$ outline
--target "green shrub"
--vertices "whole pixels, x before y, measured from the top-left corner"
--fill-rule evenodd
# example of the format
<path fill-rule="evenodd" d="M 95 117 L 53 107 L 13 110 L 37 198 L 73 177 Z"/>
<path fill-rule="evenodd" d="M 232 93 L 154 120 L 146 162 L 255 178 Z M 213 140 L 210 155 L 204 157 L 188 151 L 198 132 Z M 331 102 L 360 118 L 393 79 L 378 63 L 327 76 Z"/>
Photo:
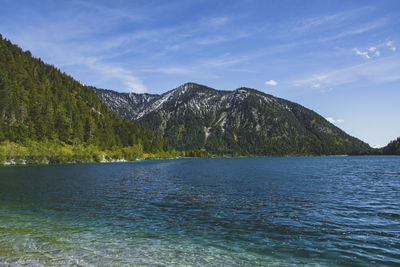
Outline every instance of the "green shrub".
<path fill-rule="evenodd" d="M 4 165 L 4 164 L 6 160 L 6 151 L 4 146 L 2 145 L 4 144 L 0 144 L 0 165 Z"/>

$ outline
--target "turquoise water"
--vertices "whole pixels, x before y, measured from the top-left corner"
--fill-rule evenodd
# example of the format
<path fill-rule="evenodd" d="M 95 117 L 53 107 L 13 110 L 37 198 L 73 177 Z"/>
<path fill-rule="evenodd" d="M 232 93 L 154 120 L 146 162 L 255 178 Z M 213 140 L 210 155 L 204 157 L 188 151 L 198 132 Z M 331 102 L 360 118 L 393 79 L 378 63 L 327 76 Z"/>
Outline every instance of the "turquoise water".
<path fill-rule="evenodd" d="M 148 265 L 159 266 L 169 265 L 246 266 L 353 266 L 400 265 L 400 157 L 314 157 L 157 160 L 130 163 L 0 167 L 0 265 L 91 265 L 114 266 Z"/>

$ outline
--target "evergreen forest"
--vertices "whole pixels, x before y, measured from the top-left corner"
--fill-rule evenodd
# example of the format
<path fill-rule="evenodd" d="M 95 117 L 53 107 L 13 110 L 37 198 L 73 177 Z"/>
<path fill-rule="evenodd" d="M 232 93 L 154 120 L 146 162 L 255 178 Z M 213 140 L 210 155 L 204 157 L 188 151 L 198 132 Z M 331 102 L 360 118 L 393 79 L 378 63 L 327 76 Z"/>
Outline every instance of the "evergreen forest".
<path fill-rule="evenodd" d="M 151 130 L 143 129 L 138 123 L 122 119 L 119 115 L 111 111 L 91 88 L 83 85 L 53 66 L 46 64 L 41 60 L 33 57 L 29 51 L 24 51 L 0 35 L 0 163 L 9 160 L 32 163 L 51 162 L 81 162 L 100 161 L 104 159 L 125 159 L 129 160 L 145 157 L 168 157 L 175 152 L 170 152 L 163 138 L 154 134 Z"/>

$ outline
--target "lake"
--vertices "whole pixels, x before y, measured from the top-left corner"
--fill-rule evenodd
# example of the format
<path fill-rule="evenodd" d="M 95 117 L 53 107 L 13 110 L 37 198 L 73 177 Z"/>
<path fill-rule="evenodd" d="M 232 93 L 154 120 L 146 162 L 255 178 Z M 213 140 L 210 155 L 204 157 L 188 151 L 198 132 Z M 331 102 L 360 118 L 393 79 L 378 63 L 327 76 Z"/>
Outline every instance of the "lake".
<path fill-rule="evenodd" d="M 353 266 L 400 265 L 400 157 L 382 156 L 344 157 L 294 157 L 193 159 L 159 160 L 121 163 L 0 167 L 0 265 L 91 265 L 114 266 L 148 265 L 159 266 L 169 265 L 244 266 Z"/>

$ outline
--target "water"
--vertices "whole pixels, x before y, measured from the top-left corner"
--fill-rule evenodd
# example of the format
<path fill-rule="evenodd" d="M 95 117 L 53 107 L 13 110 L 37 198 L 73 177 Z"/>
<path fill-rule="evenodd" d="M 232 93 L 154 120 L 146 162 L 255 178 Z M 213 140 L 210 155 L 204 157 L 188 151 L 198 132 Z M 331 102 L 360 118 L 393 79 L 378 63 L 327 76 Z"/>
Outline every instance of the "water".
<path fill-rule="evenodd" d="M 162 266 L 166 265 L 247 266 L 353 266 L 400 265 L 400 157 L 383 157 L 309 157 L 273 158 L 193 159 L 165 160 L 128 163 L 5 167 L 0 168 L 0 265 L 83 265 L 120 266 L 143 265 Z"/>

